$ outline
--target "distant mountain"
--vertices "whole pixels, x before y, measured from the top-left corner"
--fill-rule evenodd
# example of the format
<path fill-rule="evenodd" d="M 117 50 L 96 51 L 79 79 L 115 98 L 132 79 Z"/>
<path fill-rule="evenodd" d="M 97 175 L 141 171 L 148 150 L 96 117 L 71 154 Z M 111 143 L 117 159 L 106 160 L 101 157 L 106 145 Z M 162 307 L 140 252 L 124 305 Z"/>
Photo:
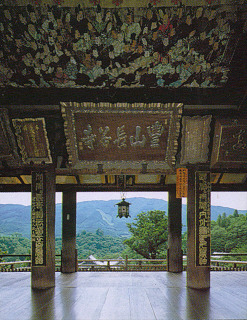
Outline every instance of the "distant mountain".
<path fill-rule="evenodd" d="M 88 232 L 94 232 L 99 228 L 103 230 L 104 233 L 114 236 L 130 236 L 126 224 L 128 222 L 133 222 L 138 213 L 153 210 L 164 210 L 167 214 L 167 201 L 158 199 L 136 198 L 130 198 L 126 200 L 131 203 L 130 210 L 131 218 L 117 218 L 117 206 L 114 205 L 119 201 L 114 200 L 104 201 L 100 200 L 88 201 L 77 203 L 77 233 L 78 233 L 85 229 Z M 16 232 L 21 233 L 26 237 L 30 237 L 31 211 L 31 206 L 15 205 L 9 204 L 7 205 L 0 205 L 0 235 L 10 235 Z M 222 207 L 218 206 L 211 206 L 211 216 L 212 220 L 217 220 L 218 215 L 224 212 L 228 215 L 233 214 L 234 210 L 233 208 Z M 56 204 L 56 237 L 61 237 L 61 204 Z M 186 205 L 182 205 L 182 213 L 183 231 L 186 231 Z M 238 210 L 239 213 L 246 213 L 247 210 Z"/>

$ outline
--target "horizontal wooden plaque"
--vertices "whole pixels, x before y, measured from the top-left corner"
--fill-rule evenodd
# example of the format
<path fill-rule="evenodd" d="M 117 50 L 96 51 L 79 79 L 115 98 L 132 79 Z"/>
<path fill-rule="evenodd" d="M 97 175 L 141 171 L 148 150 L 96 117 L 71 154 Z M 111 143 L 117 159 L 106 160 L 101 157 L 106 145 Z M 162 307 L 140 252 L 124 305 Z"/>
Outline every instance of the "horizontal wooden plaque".
<path fill-rule="evenodd" d="M 20 159 L 17 150 L 17 146 L 14 135 L 11 128 L 9 119 L 7 109 L 0 109 L 0 161 L 5 161 L 10 165 L 15 165 L 19 163 Z"/>
<path fill-rule="evenodd" d="M 230 168 L 240 167 L 240 165 L 247 166 L 247 119 L 221 119 L 216 121 L 211 162 L 211 167 Z"/>
<path fill-rule="evenodd" d="M 147 172 L 170 170 L 174 170 L 175 160 L 182 108 L 181 104 L 133 104 L 121 103 L 117 104 L 103 103 L 62 103 L 62 112 L 65 122 L 65 133 L 67 140 L 67 148 L 71 165 L 77 169 L 97 171 L 100 165 L 104 172 L 122 172 L 141 171 L 144 163 L 147 165 Z"/>
<path fill-rule="evenodd" d="M 45 122 L 44 118 L 27 118 L 23 119 L 13 119 L 13 125 L 15 129 L 15 133 L 17 137 L 18 146 L 19 146 L 22 157 L 22 161 L 25 163 L 33 162 L 35 164 L 39 164 L 43 162 L 48 163 L 52 163 L 52 159 L 50 154 L 49 145 L 47 134 L 45 126 Z"/>
<path fill-rule="evenodd" d="M 208 161 L 208 154 L 209 150 L 208 148 L 210 140 L 210 135 L 209 137 L 210 130 L 211 116 L 204 116 L 202 117 L 198 116 L 193 117 L 183 117 L 182 122 L 182 131 L 181 154 L 181 158 L 180 162 L 182 165 L 187 164 L 191 164 L 204 163 Z"/>

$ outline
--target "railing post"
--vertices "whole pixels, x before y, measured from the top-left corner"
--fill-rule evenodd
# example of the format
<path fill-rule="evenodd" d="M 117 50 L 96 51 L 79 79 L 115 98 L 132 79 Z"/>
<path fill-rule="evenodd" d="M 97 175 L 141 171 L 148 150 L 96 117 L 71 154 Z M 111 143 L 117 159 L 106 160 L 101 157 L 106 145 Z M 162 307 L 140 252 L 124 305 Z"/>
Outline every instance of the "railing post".
<path fill-rule="evenodd" d="M 78 252 L 76 248 L 75 251 L 75 256 L 76 266 L 76 270 L 75 270 L 77 273 L 78 269 Z"/>
<path fill-rule="evenodd" d="M 125 260 L 125 269 L 127 272 L 128 268 L 128 255 L 126 255 Z"/>

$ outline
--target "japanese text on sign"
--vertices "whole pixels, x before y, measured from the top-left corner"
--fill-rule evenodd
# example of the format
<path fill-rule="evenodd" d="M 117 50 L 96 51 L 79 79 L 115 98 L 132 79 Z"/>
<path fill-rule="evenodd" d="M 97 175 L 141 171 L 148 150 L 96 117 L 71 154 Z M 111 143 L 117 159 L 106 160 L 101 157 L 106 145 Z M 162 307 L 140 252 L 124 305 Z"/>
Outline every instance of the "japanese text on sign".
<path fill-rule="evenodd" d="M 70 139 L 74 139 L 75 144 L 70 146 L 70 150 L 76 149 L 76 155 L 79 161 L 129 161 L 130 157 L 134 161 L 166 161 L 167 152 L 171 143 L 169 139 L 169 127 L 171 119 L 171 114 L 163 115 L 151 114 L 147 117 L 141 114 L 129 114 L 87 113 L 73 113 L 73 121 L 74 131 Z"/>
<path fill-rule="evenodd" d="M 188 183 L 188 169 L 186 168 L 178 168 L 176 171 L 176 198 L 178 198 L 187 197 Z"/>
<path fill-rule="evenodd" d="M 32 188 L 32 236 L 31 234 L 32 240 L 32 262 L 33 266 L 42 266 L 46 265 L 46 223 L 45 200 L 45 174 L 36 172 L 33 173 Z"/>
<path fill-rule="evenodd" d="M 196 175 L 196 235 L 196 266 L 210 266 L 210 187 L 211 189 L 210 180 L 210 174 L 207 172 L 197 172 Z"/>
<path fill-rule="evenodd" d="M 79 150 L 88 149 L 93 150 L 101 146 L 106 149 L 107 149 L 112 141 L 119 149 L 126 148 L 129 142 L 131 147 L 145 147 L 149 137 L 149 146 L 152 148 L 160 148 L 160 138 L 164 132 L 164 128 L 162 124 L 158 120 L 154 124 L 146 128 L 146 135 L 141 133 L 142 129 L 138 124 L 135 129 L 135 136 L 128 137 L 126 130 L 125 125 L 117 127 L 116 134 L 116 139 L 113 140 L 112 136 L 110 136 L 110 130 L 109 126 L 101 127 L 97 129 L 93 129 L 91 124 L 88 124 L 86 129 L 83 130 L 83 136 L 79 142 Z"/>

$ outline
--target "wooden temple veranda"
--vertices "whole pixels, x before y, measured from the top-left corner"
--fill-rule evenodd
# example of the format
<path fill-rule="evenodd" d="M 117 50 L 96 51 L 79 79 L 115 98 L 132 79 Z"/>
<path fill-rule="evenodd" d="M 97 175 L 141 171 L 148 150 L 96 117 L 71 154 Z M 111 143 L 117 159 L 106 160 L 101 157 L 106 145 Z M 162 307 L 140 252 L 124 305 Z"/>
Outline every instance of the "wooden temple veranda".
<path fill-rule="evenodd" d="M 2 0 L 0 7 L 0 192 L 31 192 L 32 251 L 31 284 L 32 289 L 56 289 L 25 292 L 26 304 L 19 307 L 24 319 L 234 319 L 247 319 L 246 307 L 241 304 L 247 301 L 246 272 L 210 274 L 210 191 L 247 191 L 247 36 L 247 7 L 245 1 L 215 0 L 106 1 L 52 0 Z M 76 270 L 76 193 L 88 191 L 163 191 L 169 193 L 168 217 L 168 273 L 123 273 L 119 276 L 110 273 L 77 275 Z M 28 283 L 29 274 L 0 274 L 1 294 L 4 298 L 0 313 L 4 314 L 5 304 L 12 299 L 11 289 L 18 295 Z M 63 192 L 62 233 L 62 274 L 55 273 L 55 192 Z M 187 195 L 187 224 L 188 232 L 186 273 L 182 271 L 181 228 L 181 199 Z M 89 317 L 79 315 L 80 308 L 64 313 L 63 298 L 66 306 L 82 304 Z M 183 297 L 179 305 L 182 309 L 174 310 L 179 297 Z M 43 317 L 44 308 L 39 304 L 39 300 L 50 313 Z M 87 302 L 97 297 L 91 310 Z M 118 315 L 117 308 L 109 302 L 119 303 Z M 162 299 L 170 303 L 162 306 Z M 98 280 L 101 284 L 94 293 Z M 12 319 L 23 319 L 20 315 Z M 21 286 L 14 289 L 14 283 Z M 199 309 L 194 301 L 199 301 Z M 215 309 L 217 302 L 221 308 Z M 232 288 L 236 281 L 237 289 Z"/>

